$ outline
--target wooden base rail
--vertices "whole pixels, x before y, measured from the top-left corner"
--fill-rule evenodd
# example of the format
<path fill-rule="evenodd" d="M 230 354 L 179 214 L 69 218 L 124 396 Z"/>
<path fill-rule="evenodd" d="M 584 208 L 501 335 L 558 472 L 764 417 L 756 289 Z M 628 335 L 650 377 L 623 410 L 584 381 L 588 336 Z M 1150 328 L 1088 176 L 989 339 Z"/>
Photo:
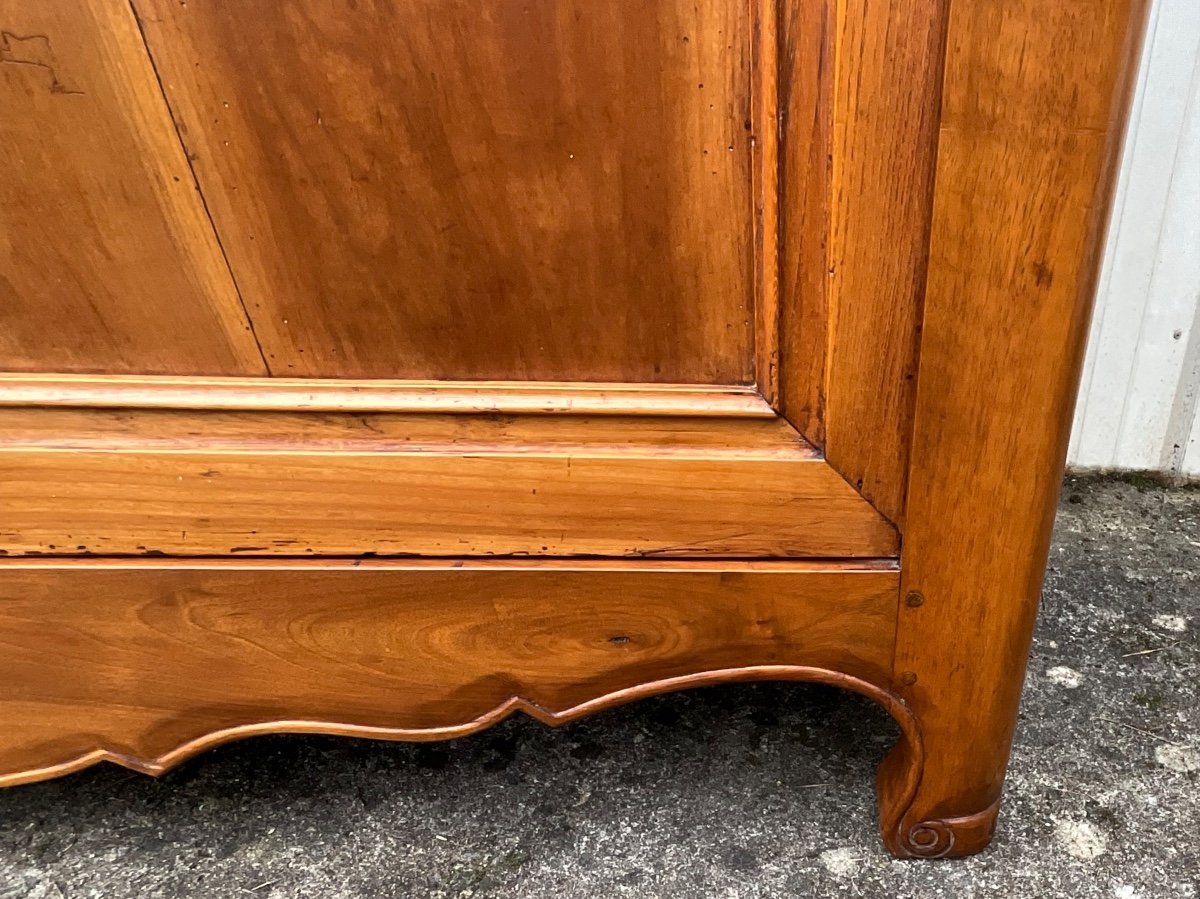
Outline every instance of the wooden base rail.
<path fill-rule="evenodd" d="M 899 722 L 903 737 L 880 769 L 881 827 L 890 848 L 899 855 L 934 856 L 978 849 L 986 838 L 996 809 L 981 810 L 981 820 L 909 821 L 906 814 L 924 770 L 924 748 L 919 720 L 890 687 L 898 576 L 893 563 L 674 563 L 635 567 L 623 563 L 415 562 L 96 562 L 0 561 L 0 675 L 0 718 L 0 786 L 59 776 L 104 760 L 156 775 L 221 742 L 267 733 L 324 733 L 401 740 L 435 740 L 475 733 L 518 711 L 555 726 L 647 695 L 714 684 L 759 680 L 801 680 L 848 688 L 880 703 Z"/>

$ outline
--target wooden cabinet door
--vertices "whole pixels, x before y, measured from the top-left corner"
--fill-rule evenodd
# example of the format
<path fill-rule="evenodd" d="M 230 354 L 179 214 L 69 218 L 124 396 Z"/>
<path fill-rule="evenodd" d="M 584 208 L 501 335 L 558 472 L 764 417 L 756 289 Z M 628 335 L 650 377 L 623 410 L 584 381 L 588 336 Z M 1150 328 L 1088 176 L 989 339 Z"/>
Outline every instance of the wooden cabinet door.
<path fill-rule="evenodd" d="M 649 694 L 724 681 L 787 679 L 839 684 L 882 703 L 903 735 L 879 771 L 880 824 L 889 849 L 901 856 L 964 855 L 986 846 L 996 818 L 1057 495 L 1140 0 L 119 0 L 0 0 L 0 599 L 0 786 L 49 777 L 105 760 L 157 774 L 206 747 L 259 732 L 300 731 L 428 740 L 474 732 L 518 709 L 552 725 Z"/>
<path fill-rule="evenodd" d="M 7 0 L 0 88 L 18 126 L 5 131 L 6 288 L 0 354 L 9 454 L 23 476 L 5 481 L 8 553 L 213 555 L 894 556 L 898 548 L 932 155 L 938 28 L 932 10 L 849 10 L 835 34 L 814 5 L 680 0 L 641 2 L 445 0 L 215 4 L 136 0 L 131 7 L 92 0 L 35 4 Z"/>

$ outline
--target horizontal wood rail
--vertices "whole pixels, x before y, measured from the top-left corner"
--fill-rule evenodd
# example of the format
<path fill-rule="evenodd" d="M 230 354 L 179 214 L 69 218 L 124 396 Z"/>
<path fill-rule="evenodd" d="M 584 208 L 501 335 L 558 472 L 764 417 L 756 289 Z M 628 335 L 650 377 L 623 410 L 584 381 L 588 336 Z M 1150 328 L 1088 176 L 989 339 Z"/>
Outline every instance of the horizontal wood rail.
<path fill-rule="evenodd" d="M 894 528 L 781 419 L 581 416 L 485 416 L 82 409 L 0 408 L 0 550 L 9 555 L 324 556 L 417 555 L 451 556 L 778 557 L 866 558 L 896 556 L 899 542 Z"/>

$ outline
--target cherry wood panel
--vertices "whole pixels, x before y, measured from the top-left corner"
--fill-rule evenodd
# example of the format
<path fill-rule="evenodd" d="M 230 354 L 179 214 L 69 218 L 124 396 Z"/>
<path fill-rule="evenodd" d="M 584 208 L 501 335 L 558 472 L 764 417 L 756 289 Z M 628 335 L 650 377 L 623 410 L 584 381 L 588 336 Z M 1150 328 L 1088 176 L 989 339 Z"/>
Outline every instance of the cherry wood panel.
<path fill-rule="evenodd" d="M 895 660 L 896 686 L 921 723 L 927 759 L 920 787 L 902 828 L 922 855 L 967 854 L 985 846 L 998 806 L 1061 479 L 1130 69 L 1142 19 L 1141 0 L 976 0 L 951 6 L 945 84 L 903 564 L 903 592 Z M 956 821 L 973 821 L 966 834 Z"/>
<path fill-rule="evenodd" d="M 779 678 L 837 683 L 877 700 L 898 720 L 902 737 L 879 771 L 881 823 L 889 849 L 901 856 L 965 855 L 986 846 L 995 823 L 1057 493 L 1141 0 L 866 0 L 585 2 L 581 0 L 364 0 L 336 16 L 316 0 L 215 4 L 133 0 L 156 71 L 126 7 L 78 0 L 43 8 L 0 0 L 15 25 L 0 27 L 0 89 L 26 117 L 0 139 L 0 196 L 13 223 L 0 234 L 19 298 L 6 306 L 16 368 L 108 369 L 109 377 L 0 377 L 0 555 L 0 720 L 0 784 L 37 780 L 105 759 L 155 774 L 211 744 L 260 732 L 307 731 L 428 740 L 476 731 L 519 709 L 552 725 L 653 692 L 732 680 Z M 227 250 L 278 383 L 266 388 L 224 260 Z M 219 247 L 184 170 L 192 163 L 219 227 Z M 168 359 L 177 378 L 129 377 Z"/>
<path fill-rule="evenodd" d="M 265 370 L 195 186 L 128 5 L 94 0 L 0 0 L 0 279 L 0 370 L 86 371 L 253 375 Z"/>
<path fill-rule="evenodd" d="M 314 0 L 242 2 L 234 15 L 224 5 L 134 0 L 152 55 L 270 366 L 275 375 L 413 378 L 579 380 L 746 384 L 754 381 L 751 162 L 751 19 L 749 3 L 720 0 L 597 3 L 587 0 L 359 2 L 351 12 Z"/>
<path fill-rule="evenodd" d="M 750 677 L 804 676 L 803 666 L 877 683 L 885 677 L 895 631 L 896 571 L 825 564 L 660 565 L 640 568 L 599 563 L 489 565 L 469 562 L 339 565 L 209 563 L 195 566 L 172 561 L 161 566 L 0 563 L 0 721 L 0 785 L 57 775 L 103 759 L 155 774 L 207 746 L 256 733 L 310 731 L 403 739 L 435 739 L 478 730 L 519 708 L 553 724 L 658 690 Z"/>
<path fill-rule="evenodd" d="M 0 406 L 46 406 L 237 410 L 507 413 L 732 417 L 776 418 L 776 413 L 755 388 L 694 385 L 619 384 L 534 382 L 427 382 L 378 380 L 259 378 L 188 378 L 68 375 L 0 374 Z"/>
<path fill-rule="evenodd" d="M 475 417 L 333 415 L 317 417 L 206 413 L 11 409 L 0 412 L 0 548 L 8 553 L 219 555 L 306 555 L 423 554 L 429 555 L 790 556 L 875 557 L 897 553 L 895 530 L 780 420 L 714 420 L 711 432 L 641 418 L 587 428 L 571 417 L 533 416 L 514 427 Z"/>

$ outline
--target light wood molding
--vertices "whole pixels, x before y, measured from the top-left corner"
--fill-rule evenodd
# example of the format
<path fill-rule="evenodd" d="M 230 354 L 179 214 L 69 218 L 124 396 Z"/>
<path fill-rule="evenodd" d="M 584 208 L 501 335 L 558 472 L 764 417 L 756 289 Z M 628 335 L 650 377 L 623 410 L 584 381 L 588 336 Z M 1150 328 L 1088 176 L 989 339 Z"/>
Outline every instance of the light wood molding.
<path fill-rule="evenodd" d="M 753 17 L 751 100 L 751 140 L 754 211 L 753 220 L 754 244 L 755 376 L 759 391 L 772 406 L 778 407 L 780 386 L 781 321 L 779 251 L 781 158 L 780 144 L 779 91 L 780 87 L 779 0 L 752 0 Z"/>
<path fill-rule="evenodd" d="M 0 406 L 56 406 L 105 408 L 247 410 L 356 412 L 635 415 L 663 416 L 775 417 L 776 413 L 755 388 L 670 384 L 431 381 L 198 377 L 13 374 L 0 374 Z"/>

